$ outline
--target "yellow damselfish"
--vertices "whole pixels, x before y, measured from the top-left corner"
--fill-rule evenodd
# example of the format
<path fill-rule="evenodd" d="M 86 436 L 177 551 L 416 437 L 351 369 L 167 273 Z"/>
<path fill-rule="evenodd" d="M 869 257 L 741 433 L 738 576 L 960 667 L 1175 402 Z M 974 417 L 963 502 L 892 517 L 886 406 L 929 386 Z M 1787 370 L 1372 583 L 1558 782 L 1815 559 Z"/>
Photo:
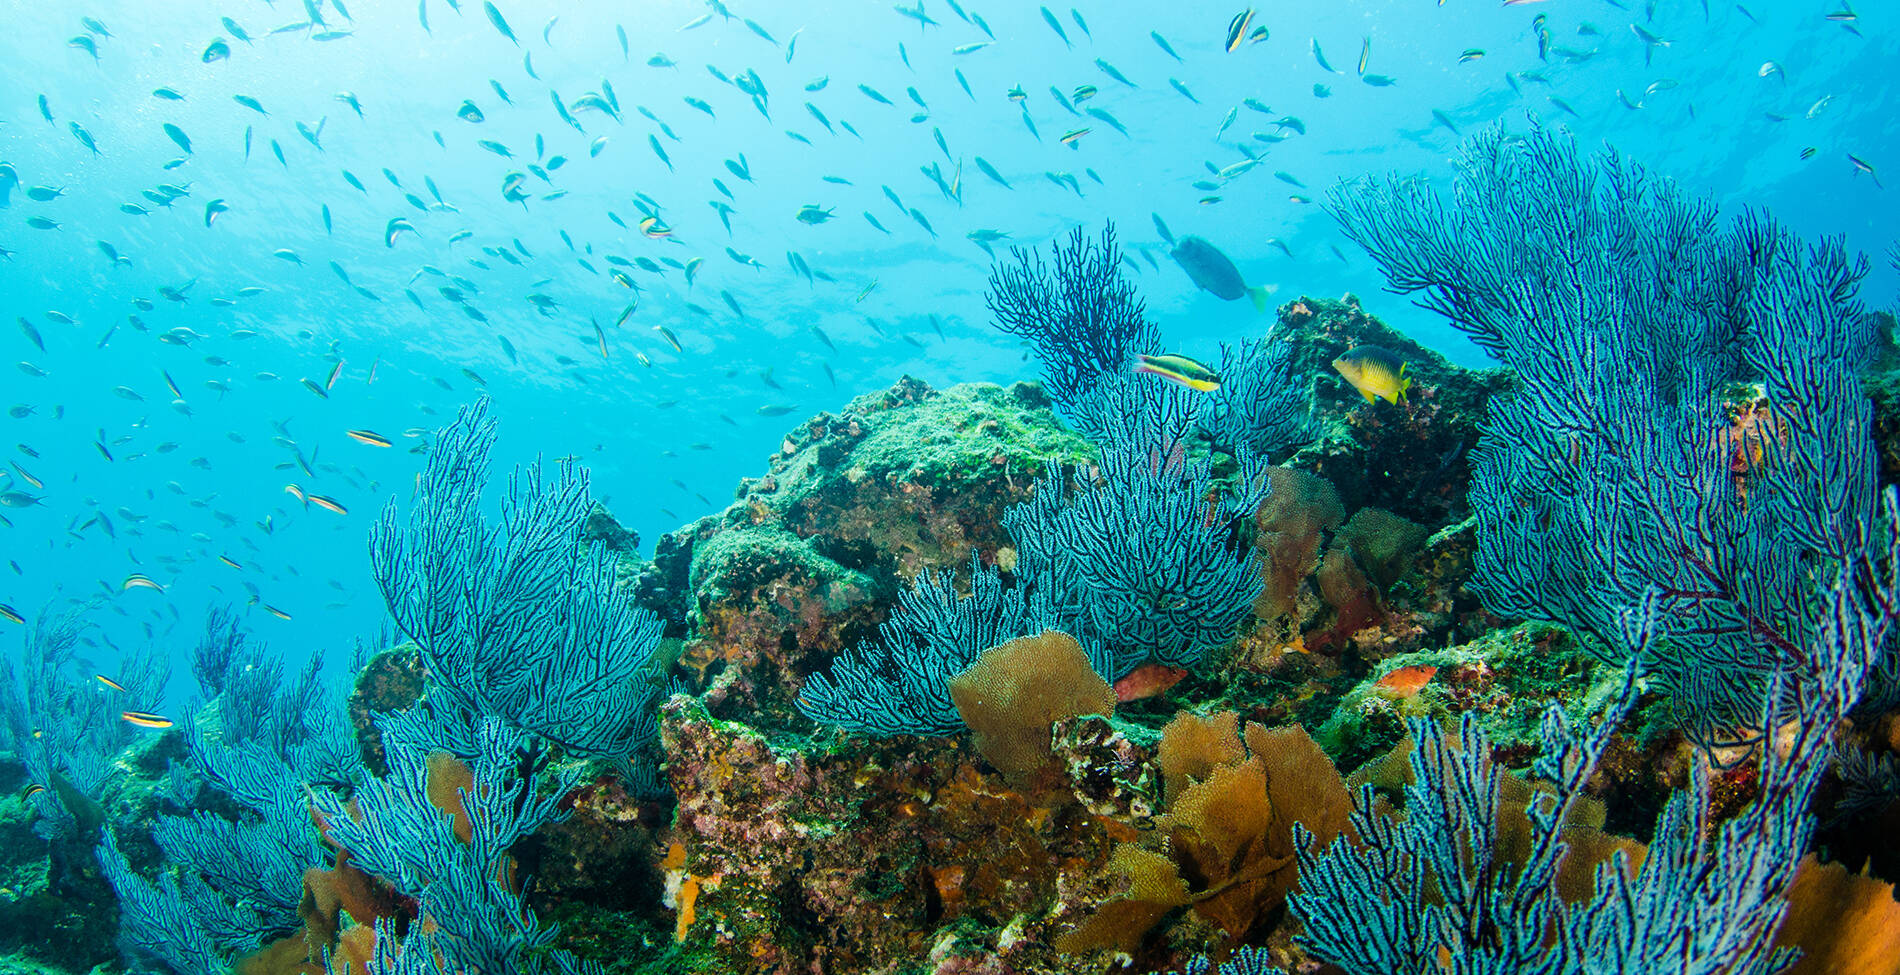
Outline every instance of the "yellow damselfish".
<path fill-rule="evenodd" d="M 1349 351 L 1332 361 L 1331 365 L 1370 403 L 1376 398 L 1396 404 L 1404 401 L 1411 382 L 1411 378 L 1404 375 L 1406 364 L 1395 352 L 1376 346 L 1360 346 Z"/>

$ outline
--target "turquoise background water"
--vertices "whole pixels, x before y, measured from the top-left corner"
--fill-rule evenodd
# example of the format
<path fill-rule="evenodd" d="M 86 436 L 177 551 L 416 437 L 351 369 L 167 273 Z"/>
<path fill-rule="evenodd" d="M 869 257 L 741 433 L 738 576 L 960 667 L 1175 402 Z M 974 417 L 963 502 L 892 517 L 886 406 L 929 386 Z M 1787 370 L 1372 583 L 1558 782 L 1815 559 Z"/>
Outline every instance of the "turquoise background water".
<path fill-rule="evenodd" d="M 137 641 L 163 640 L 185 655 L 208 605 L 258 600 L 249 621 L 286 656 L 336 652 L 383 621 L 364 552 L 368 525 L 389 497 L 405 497 L 422 460 L 402 431 L 436 426 L 485 390 L 503 423 L 497 469 L 536 456 L 581 458 L 601 498 L 645 540 L 721 506 L 800 418 L 912 373 L 934 384 L 1032 377 L 1019 347 L 991 329 L 981 300 L 990 257 L 964 235 L 985 228 L 1025 246 L 1114 220 L 1150 310 L 1178 350 L 1211 358 L 1218 340 L 1264 331 L 1272 317 L 1198 291 L 1169 260 L 1150 216 L 1214 242 L 1279 295 L 1359 293 L 1372 311 L 1466 364 L 1483 360 L 1444 323 L 1392 296 L 1315 202 L 1339 178 L 1396 169 L 1446 184 L 1458 131 L 1540 115 L 1736 208 L 1764 207 L 1806 234 L 1840 234 L 1878 259 L 1891 244 L 1900 208 L 1847 154 L 1900 179 L 1891 67 L 1900 57 L 1890 10 L 1842 23 L 1829 3 L 1350 3 L 1262 8 L 1268 40 L 1222 50 L 1235 5 L 1106 3 L 1054 7 L 1068 45 L 1030 4 L 966 3 L 996 34 L 989 46 L 959 56 L 956 47 L 992 40 L 940 0 L 926 0 L 929 28 L 879 2 L 736 4 L 693 29 L 701 3 L 498 3 L 520 43 L 502 38 L 476 2 L 426 1 L 427 33 L 412 2 L 322 7 L 336 40 L 271 30 L 307 17 L 284 3 L 8 3 L 0 71 L 0 153 L 24 182 L 0 217 L 0 303 L 44 336 L 44 353 L 11 323 L 1 333 L 0 405 L 35 407 L 26 418 L 0 417 L 0 448 L 42 482 L 35 507 L 0 509 L 0 600 L 26 612 L 99 600 L 100 668 Z M 606 255 L 705 260 L 696 281 L 634 270 L 640 307 L 616 328 L 630 293 L 607 277 Z M 567 165 L 526 183 L 527 207 L 502 199 L 503 178 L 536 160 L 536 137 Z M 549 92 L 570 103 L 607 82 L 622 118 L 577 110 L 584 134 L 558 118 Z M 1048 91 L 1086 84 L 1129 133 L 1062 109 Z M 424 264 L 473 281 L 483 325 L 442 296 Z M 189 184 L 190 196 L 142 217 L 119 210 L 159 183 Z M 675 238 L 651 241 L 634 230 L 636 192 L 658 202 Z M 752 68 L 768 89 L 769 120 L 707 65 L 733 76 Z M 1245 158 L 1243 144 L 1263 161 L 1211 194 L 1189 185 Z M 84 15 L 107 26 L 97 60 L 70 45 Z M 919 168 L 935 163 L 949 180 L 961 162 L 961 202 L 946 198 Z M 1879 259 L 1865 295 L 1891 306 L 1895 274 Z M 298 504 L 288 485 L 337 499 L 348 515 Z M 455 212 L 418 212 L 403 194 L 434 202 L 425 175 Z M 393 450 L 353 442 L 346 430 L 373 429 L 396 440 Z M 720 225 L 714 177 L 732 191 L 731 233 Z M 834 220 L 809 226 L 793 216 L 806 203 L 834 209 Z M 885 197 L 885 185 L 932 224 L 935 239 Z M 835 280 L 809 282 L 789 267 L 789 251 Z M 144 572 L 167 590 L 119 590 L 129 572 Z M 324 382 L 339 359 L 343 369 L 323 400 L 298 381 Z M 181 325 L 205 337 L 182 347 L 158 339 Z M 222 35 L 232 56 L 207 65 L 200 53 Z M 1533 18 L 1547 17 L 1549 59 L 1540 61 Z M 65 189 L 50 203 L 25 198 L 35 184 Z M 979 174 L 974 157 L 992 162 L 1013 189 Z M 187 132 L 194 152 L 183 156 L 162 124 Z M 477 125 L 455 115 L 465 98 L 487 116 Z M 391 217 L 417 228 L 385 247 Z M 98 156 L 73 138 L 72 121 L 92 133 Z M 234 40 L 219 18 L 234 19 L 255 41 Z M 295 130 L 321 123 L 321 152 Z M 831 134 L 805 109 L 809 100 L 839 128 Z M 647 144 L 655 134 L 674 164 L 669 171 Z M 480 138 L 508 146 L 512 160 L 479 148 Z M 186 304 L 158 296 L 191 281 Z M 207 229 L 205 203 L 230 207 Z M 727 171 L 743 152 L 750 183 Z M 542 316 L 527 294 L 559 302 Z M 511 249 L 519 267 L 481 249 Z M 1073 149 L 1057 138 L 1090 127 Z"/>

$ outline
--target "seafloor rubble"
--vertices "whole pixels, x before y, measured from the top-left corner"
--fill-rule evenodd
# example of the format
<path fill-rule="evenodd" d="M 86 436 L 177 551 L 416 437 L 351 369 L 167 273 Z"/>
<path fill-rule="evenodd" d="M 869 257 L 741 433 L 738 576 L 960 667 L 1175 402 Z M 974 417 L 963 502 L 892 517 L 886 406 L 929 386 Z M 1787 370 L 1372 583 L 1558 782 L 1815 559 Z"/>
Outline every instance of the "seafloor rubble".
<path fill-rule="evenodd" d="M 1295 821 L 1324 838 L 1343 832 L 1352 789 L 1401 785 L 1407 717 L 1477 715 L 1505 767 L 1527 767 L 1548 705 L 1592 714 L 1621 681 L 1558 626 L 1492 618 L 1466 588 L 1476 543 L 1465 496 L 1480 417 L 1509 374 L 1461 369 L 1386 327 L 1347 299 L 1302 298 L 1281 307 L 1274 340 L 1288 342 L 1316 401 L 1320 435 L 1272 470 L 1273 491 L 1250 520 L 1265 588 L 1234 647 L 1200 672 L 1109 687 L 1064 636 L 1028 637 L 1021 653 L 994 652 L 968 674 L 970 700 L 999 701 L 961 736 L 869 738 L 815 725 L 795 706 L 803 683 L 877 628 L 900 591 L 925 570 L 1015 564 L 1002 516 L 1050 464 L 1086 462 L 1090 445 L 1061 425 L 1038 385 L 967 384 L 936 391 L 911 378 L 800 423 L 727 509 L 660 538 L 649 562 L 603 510 L 588 530 L 619 547 L 619 582 L 669 623 L 667 651 L 677 692 L 660 710 L 668 796 L 637 794 L 600 769 L 565 799 L 572 817 L 541 830 L 513 851 L 538 915 L 561 924 L 559 944 L 616 972 L 1059 973 L 1163 971 L 1242 943 L 1261 944 L 1290 972 L 1326 971 L 1300 954 L 1285 899 L 1299 881 L 1291 856 Z M 115 904 L 83 845 L 41 853 L 18 802 L 6 801 L 0 819 L 0 941 L 60 971 L 111 962 Z M 1563 890 L 1588 889 L 1590 868 L 1615 849 L 1639 856 L 1664 798 L 1689 779 L 1692 755 L 1662 703 L 1652 700 L 1620 729 L 1565 834 L 1578 852 L 1558 880 Z M 1799 972 L 1887 972 L 1829 946 L 1900 940 L 1889 885 L 1811 863 L 1782 940 L 1810 951 Z M 342 858 L 307 877 L 304 928 L 241 965 L 241 972 L 314 972 L 304 946 L 318 938 L 355 958 L 338 920 L 401 913 Z M 358 675 L 348 714 L 369 768 L 385 765 L 371 715 L 410 705 L 423 688 L 414 649 L 398 646 L 372 658 Z M 1831 815 L 1846 789 L 1832 782 L 1821 798 L 1821 849 L 1884 880 L 1900 874 L 1892 843 L 1866 840 L 1868 821 L 1892 829 L 1892 805 L 1851 820 Z M 103 819 L 150 817 L 156 781 L 182 746 L 171 732 L 128 758 L 104 802 L 80 808 Z M 1326 363 L 1362 343 L 1397 351 L 1415 382 L 1407 404 L 1365 403 Z M 1900 720 L 1889 714 L 1857 723 L 1854 740 L 1874 754 L 1900 753 Z M 1746 765 L 1721 773 L 1712 801 L 1717 818 L 1749 800 L 1755 779 Z M 1873 379 L 1884 457 L 1895 457 L 1897 383 Z M 452 814 L 467 768 L 431 765 L 431 795 Z M 1505 802 L 1521 817 L 1530 788 L 1512 779 Z M 159 855 L 151 844 L 126 853 L 139 866 Z"/>

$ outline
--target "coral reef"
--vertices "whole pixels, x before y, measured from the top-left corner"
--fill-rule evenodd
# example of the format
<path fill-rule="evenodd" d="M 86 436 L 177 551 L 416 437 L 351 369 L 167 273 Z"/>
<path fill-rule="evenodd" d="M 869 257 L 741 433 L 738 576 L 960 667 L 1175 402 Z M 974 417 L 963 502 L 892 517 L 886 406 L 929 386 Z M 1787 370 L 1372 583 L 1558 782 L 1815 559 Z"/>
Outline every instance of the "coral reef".
<path fill-rule="evenodd" d="M 333 701 L 215 619 L 193 668 L 210 705 L 123 756 L 95 795 L 69 788 L 0 801 L 0 838 L 51 827 L 107 837 L 104 872 L 119 889 L 128 947 L 179 971 L 234 967 L 244 975 L 318 975 L 325 950 L 348 973 L 463 967 L 527 972 L 752 973 L 1071 975 L 1438 970 L 1449 958 L 1502 971 L 1592 957 L 1587 940 L 1696 928 L 1737 943 L 1771 929 L 1811 954 L 1801 970 L 1877 975 L 1894 938 L 1890 843 L 1846 839 L 1899 815 L 1900 723 L 1875 700 L 1846 725 L 1843 703 L 1880 634 L 1853 599 L 1890 592 L 1892 555 L 1868 559 L 1813 646 L 1851 649 L 1803 685 L 1836 695 L 1802 704 L 1815 727 L 1772 729 L 1789 748 L 1717 768 L 1675 729 L 1670 698 L 1643 694 L 1565 627 L 1493 617 L 1468 587 L 1483 543 L 1469 464 L 1484 412 L 1513 387 L 1508 372 L 1461 370 L 1390 331 L 1350 298 L 1287 302 L 1272 336 L 1249 347 L 1263 385 L 1293 375 L 1312 413 L 1271 429 L 1148 376 L 1102 375 L 1072 407 L 1115 411 L 1088 440 L 1065 428 L 1039 385 L 929 387 L 911 378 L 797 425 L 728 509 L 659 538 L 650 561 L 576 480 L 519 481 L 509 536 L 546 541 L 540 575 L 601 599 L 599 640 L 541 641 L 536 616 L 485 645 L 422 626 L 432 601 L 509 553 L 447 544 L 498 532 L 465 508 L 448 536 L 384 521 L 377 564 L 412 641 L 355 662 L 348 699 Z M 0 927 L 0 939 L 72 969 L 107 958 L 49 949 L 53 924 L 108 945 L 117 923 L 86 845 L 75 848 L 97 897 L 49 895 L 44 845 L 0 856 L 0 899 L 43 931 Z M 484 677 L 495 669 L 562 686 L 561 656 L 617 646 L 638 693 L 551 705 Z M 1366 343 L 1395 350 L 1415 383 L 1406 402 L 1366 402 L 1325 364 Z M 440 442 L 429 508 L 480 482 L 485 435 L 478 412 Z M 1187 620 L 1168 571 L 1232 571 Z M 1153 592 L 1116 612 L 1086 612 L 1090 578 L 1107 590 Z M 1640 931 L 1599 908 L 1612 894 L 1658 920 Z M 620 747 L 664 690 L 648 751 Z M 1260 455 L 1295 429 L 1313 439 L 1268 469 Z M 1808 795 L 1842 820 L 1811 845 Z M 1836 785 L 1824 761 L 1837 730 L 1847 753 Z M 1849 868 L 1802 856 L 1812 846 L 1843 850 Z M 461 560 L 437 580 L 415 552 Z M 615 759 L 631 755 L 664 780 L 646 784 Z M 22 765 L 0 763 L 0 787 L 29 781 Z M 234 876 L 220 846 L 258 865 Z"/>
<path fill-rule="evenodd" d="M 1312 381 L 1318 427 L 1316 439 L 1283 462 L 1285 467 L 1313 471 L 1329 480 L 1349 508 L 1378 507 L 1425 525 L 1438 526 L 1463 520 L 1469 513 L 1470 457 L 1491 397 L 1511 387 L 1511 374 L 1505 369 L 1472 370 L 1463 368 L 1367 314 L 1357 297 L 1350 294 L 1336 300 L 1305 295 L 1282 306 L 1270 339 L 1291 345 L 1291 371 Z M 1369 344 L 1397 353 L 1413 383 L 1404 404 L 1368 403 L 1329 363 L 1351 349 Z"/>
<path fill-rule="evenodd" d="M 651 761 L 654 704 L 660 688 L 651 668 L 663 631 L 657 618 L 614 584 L 615 557 L 589 538 L 597 533 L 598 511 L 589 497 L 587 473 L 567 463 L 546 481 L 539 466 L 518 469 L 509 477 L 501 525 L 489 526 L 479 512 L 496 431 L 485 397 L 464 408 L 455 421 L 439 432 L 406 522 L 399 522 L 397 502 L 392 497 L 371 533 L 371 567 L 392 618 L 421 654 L 428 678 L 420 709 L 429 718 L 429 742 L 469 758 L 476 754 L 475 728 L 491 716 L 559 745 L 571 754 L 614 760 L 631 774 Z"/>
<path fill-rule="evenodd" d="M 1395 291 L 1413 293 L 1517 373 L 1513 389 L 1494 400 L 1473 463 L 1472 503 L 1481 528 L 1474 588 L 1497 614 L 1561 621 L 1611 659 L 1630 657 L 1629 608 L 1657 593 L 1672 636 L 1648 664 L 1653 679 L 1673 694 L 1695 739 L 1709 745 L 1746 737 L 1770 680 L 1812 677 L 1802 630 L 1817 614 L 1829 572 L 1849 563 L 1875 508 L 1876 458 L 1861 374 L 1877 348 L 1873 322 L 1856 295 L 1869 264 L 1832 238 L 1809 244 L 1762 213 L 1744 213 L 1724 227 L 1713 202 L 1693 197 L 1610 151 L 1585 159 L 1568 135 L 1535 123 L 1521 136 L 1494 126 L 1461 147 L 1455 206 L 1414 179 L 1368 177 L 1334 188 L 1327 204 L 1345 232 L 1379 261 Z"/>
<path fill-rule="evenodd" d="M 1086 441 L 1061 427 L 1039 386 L 966 384 L 939 391 L 906 376 L 887 390 L 859 397 L 837 413 L 821 413 L 794 429 L 771 458 L 768 474 L 741 482 L 734 505 L 662 538 L 632 584 L 640 600 L 688 623 L 679 664 L 709 688 L 707 703 L 717 714 L 746 717 L 767 726 L 794 719 L 793 697 L 805 678 L 874 632 L 902 587 L 928 567 L 955 568 L 976 559 L 1013 566 L 1014 552 L 1002 527 L 1003 512 L 1026 497 L 1038 477 L 1052 464 L 1082 461 L 1091 453 Z"/>

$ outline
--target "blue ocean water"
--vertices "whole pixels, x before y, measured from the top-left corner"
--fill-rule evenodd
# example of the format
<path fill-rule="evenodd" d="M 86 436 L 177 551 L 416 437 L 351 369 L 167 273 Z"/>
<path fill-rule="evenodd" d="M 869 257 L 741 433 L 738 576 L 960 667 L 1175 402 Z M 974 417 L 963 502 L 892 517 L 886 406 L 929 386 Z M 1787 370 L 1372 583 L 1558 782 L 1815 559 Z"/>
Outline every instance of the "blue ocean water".
<path fill-rule="evenodd" d="M 1029 377 L 1020 349 L 990 327 L 981 294 L 991 257 L 967 235 L 997 230 L 996 252 L 1114 221 L 1150 310 L 1176 348 L 1205 356 L 1220 339 L 1259 333 L 1271 318 L 1199 291 L 1170 260 L 1154 221 L 1213 241 L 1281 298 L 1358 292 L 1372 311 L 1466 364 L 1483 360 L 1442 322 L 1382 292 L 1377 269 L 1343 239 L 1317 203 L 1338 179 L 1392 170 L 1445 179 L 1460 133 L 1537 114 L 1736 208 L 1764 206 L 1804 235 L 1837 234 L 1877 258 L 1892 242 L 1900 167 L 1890 68 L 1900 56 L 1890 11 L 1817 2 L 1342 3 L 1261 8 L 1265 39 L 1224 50 L 1232 5 L 1097 3 L 1077 8 L 1023 4 L 925 0 L 910 12 L 885 3 L 497 3 L 513 41 L 474 3 L 128 3 L 9 3 L 0 69 L 0 158 L 19 173 L 0 220 L 0 293 L 7 319 L 0 405 L 31 407 L 0 418 L 9 490 L 37 499 L 0 510 L 0 601 L 26 614 L 97 600 L 102 670 L 119 650 L 157 640 L 185 655 L 208 606 L 233 605 L 285 657 L 335 652 L 384 625 L 364 550 L 368 525 L 389 498 L 406 498 L 423 456 L 409 449 L 471 397 L 490 395 L 503 428 L 496 464 L 573 455 L 592 471 L 596 493 L 645 541 L 724 504 L 737 477 L 757 471 L 791 422 L 912 373 L 933 384 Z M 704 264 L 623 268 L 638 293 L 613 280 L 610 258 Z M 1884 304 L 1896 280 L 1879 260 L 1866 293 Z M 661 240 L 640 233 L 644 204 L 673 232 Z M 1086 84 L 1098 90 L 1074 111 L 1056 101 Z M 352 429 L 381 433 L 389 449 L 351 439 Z M 797 219 L 806 204 L 834 215 L 822 223 Z M 131 572 L 164 586 L 121 588 Z M 384 239 L 395 217 L 415 230 Z"/>

